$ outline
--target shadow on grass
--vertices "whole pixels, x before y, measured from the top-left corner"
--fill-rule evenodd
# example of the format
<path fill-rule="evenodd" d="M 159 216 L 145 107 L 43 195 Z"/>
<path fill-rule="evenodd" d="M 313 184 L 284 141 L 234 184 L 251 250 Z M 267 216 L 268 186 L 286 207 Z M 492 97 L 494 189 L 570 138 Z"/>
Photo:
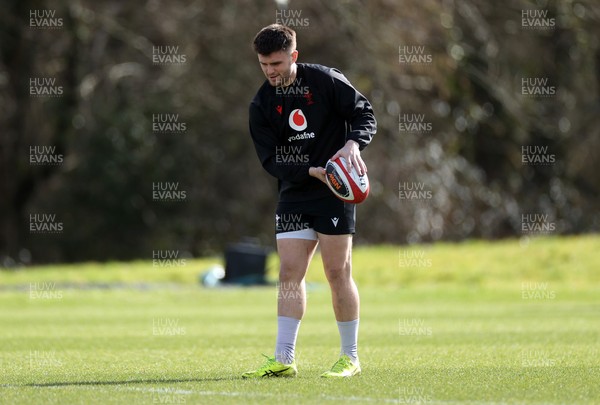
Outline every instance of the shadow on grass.
<path fill-rule="evenodd" d="M 223 377 L 218 377 L 214 378 L 200 378 L 178 379 L 143 379 L 135 380 L 113 381 L 84 381 L 62 382 L 34 383 L 21 385 L 21 387 L 55 387 L 70 386 L 117 385 L 140 384 L 167 384 L 174 383 L 197 382 L 208 382 L 223 381 L 241 379 L 241 377 L 238 378 L 234 377 L 227 378 Z"/>

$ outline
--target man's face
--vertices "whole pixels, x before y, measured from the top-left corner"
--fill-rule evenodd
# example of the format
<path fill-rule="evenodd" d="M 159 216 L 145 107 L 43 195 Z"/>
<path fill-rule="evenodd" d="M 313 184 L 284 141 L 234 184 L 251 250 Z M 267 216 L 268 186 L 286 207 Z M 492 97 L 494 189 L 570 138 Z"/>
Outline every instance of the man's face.
<path fill-rule="evenodd" d="M 285 51 L 279 51 L 266 55 L 258 54 L 258 59 L 262 70 L 271 86 L 286 86 L 290 84 L 290 78 L 295 71 L 295 65 L 299 51 L 295 50 L 291 52 Z"/>

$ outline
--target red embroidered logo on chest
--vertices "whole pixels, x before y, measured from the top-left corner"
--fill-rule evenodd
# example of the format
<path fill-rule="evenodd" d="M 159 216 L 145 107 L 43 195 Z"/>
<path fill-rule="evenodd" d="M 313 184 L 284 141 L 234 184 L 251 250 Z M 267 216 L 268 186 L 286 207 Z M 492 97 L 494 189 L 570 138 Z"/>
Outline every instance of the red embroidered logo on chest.
<path fill-rule="evenodd" d="M 302 96 L 306 99 L 307 105 L 311 105 L 315 103 L 313 99 L 313 93 L 309 91 Z"/>
<path fill-rule="evenodd" d="M 276 108 L 276 110 L 281 116 L 282 112 L 282 107 L 281 105 L 277 105 Z"/>

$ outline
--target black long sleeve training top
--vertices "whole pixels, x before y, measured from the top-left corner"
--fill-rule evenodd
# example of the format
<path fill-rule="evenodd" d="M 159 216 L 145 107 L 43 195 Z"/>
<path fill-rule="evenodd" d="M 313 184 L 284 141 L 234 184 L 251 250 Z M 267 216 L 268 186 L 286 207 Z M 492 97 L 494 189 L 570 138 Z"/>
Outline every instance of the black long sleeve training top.
<path fill-rule="evenodd" d="M 376 131 L 376 121 L 369 101 L 353 87 L 341 72 L 336 69 L 316 64 L 297 64 L 297 74 L 295 82 L 286 87 L 273 87 L 266 80 L 250 103 L 249 114 L 250 132 L 259 158 L 266 171 L 278 179 L 280 202 L 294 202 L 314 200 L 330 195 L 331 192 L 324 183 L 308 174 L 309 167 L 325 166 L 326 162 L 349 140 L 357 141 L 361 151 L 370 143 Z"/>

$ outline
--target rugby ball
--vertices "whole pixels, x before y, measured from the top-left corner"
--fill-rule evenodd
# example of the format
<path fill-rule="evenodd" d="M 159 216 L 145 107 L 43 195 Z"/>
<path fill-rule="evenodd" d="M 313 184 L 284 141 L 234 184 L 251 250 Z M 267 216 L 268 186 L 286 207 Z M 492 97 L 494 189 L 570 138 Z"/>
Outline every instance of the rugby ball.
<path fill-rule="evenodd" d="M 340 199 L 346 202 L 357 204 L 362 202 L 367 198 L 370 189 L 367 175 L 360 176 L 354 167 L 348 172 L 346 161 L 342 156 L 336 159 L 328 161 L 325 168 L 326 172 L 326 183 L 333 193 Z"/>

